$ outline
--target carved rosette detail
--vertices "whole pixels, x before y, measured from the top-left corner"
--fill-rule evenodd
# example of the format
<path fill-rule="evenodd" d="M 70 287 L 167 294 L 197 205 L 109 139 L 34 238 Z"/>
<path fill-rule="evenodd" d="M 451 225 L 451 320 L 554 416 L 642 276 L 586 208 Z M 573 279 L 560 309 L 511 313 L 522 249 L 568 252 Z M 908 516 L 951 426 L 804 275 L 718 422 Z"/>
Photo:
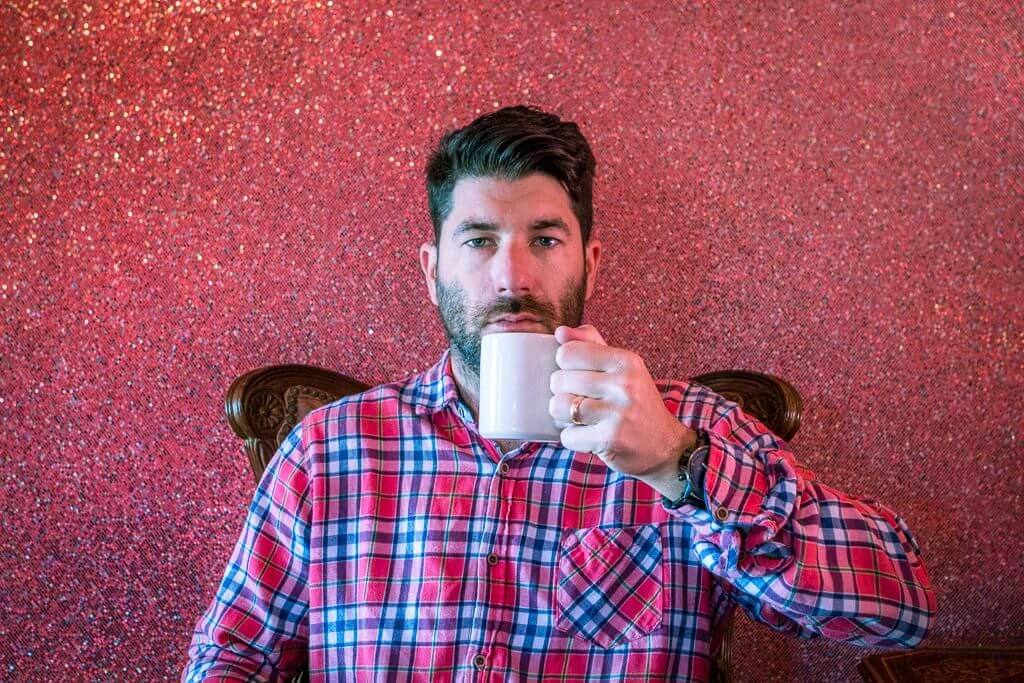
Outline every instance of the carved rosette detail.
<path fill-rule="evenodd" d="M 281 399 L 272 392 L 263 390 L 255 394 L 251 400 L 250 407 L 250 415 L 255 426 L 262 431 L 271 430 L 278 425 L 285 415 L 285 407 Z"/>

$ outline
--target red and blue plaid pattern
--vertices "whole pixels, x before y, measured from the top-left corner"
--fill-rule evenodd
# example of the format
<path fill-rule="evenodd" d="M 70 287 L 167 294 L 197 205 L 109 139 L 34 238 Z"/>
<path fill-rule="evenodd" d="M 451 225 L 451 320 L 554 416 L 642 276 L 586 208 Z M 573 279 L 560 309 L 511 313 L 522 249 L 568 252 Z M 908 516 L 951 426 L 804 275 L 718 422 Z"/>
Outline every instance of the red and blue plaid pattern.
<path fill-rule="evenodd" d="M 570 634 L 577 633 L 604 648 L 612 648 L 624 639 L 634 640 L 661 626 L 663 616 L 661 567 L 662 557 L 658 524 L 649 524 L 631 528 L 627 527 L 568 530 L 563 538 L 560 560 L 556 627 Z"/>
<path fill-rule="evenodd" d="M 648 485 L 608 469 L 599 459 L 552 444 L 527 443 L 505 455 L 479 433 L 453 382 L 448 351 L 426 372 L 345 398 L 310 412 L 282 443 L 261 480 L 215 598 L 197 623 L 182 681 L 276 679 L 308 666 L 312 680 L 512 681 L 516 680 L 607 681 L 704 680 L 709 676 L 711 647 L 728 612 L 735 604 L 774 629 L 804 637 L 821 635 L 871 646 L 915 646 L 926 636 L 935 602 L 916 542 L 901 519 L 882 505 L 825 487 L 795 461 L 787 445 L 734 403 L 693 382 L 658 381 L 666 407 L 688 427 L 708 430 L 712 444 L 705 483 L 706 510 L 687 505 L 669 511 Z"/>

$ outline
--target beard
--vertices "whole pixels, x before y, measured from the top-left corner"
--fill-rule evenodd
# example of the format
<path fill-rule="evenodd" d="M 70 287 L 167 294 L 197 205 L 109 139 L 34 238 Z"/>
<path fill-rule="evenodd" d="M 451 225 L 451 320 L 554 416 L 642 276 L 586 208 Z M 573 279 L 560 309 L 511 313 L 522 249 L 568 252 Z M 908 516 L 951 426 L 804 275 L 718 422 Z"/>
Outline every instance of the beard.
<path fill-rule="evenodd" d="M 536 315 L 551 335 L 559 325 L 578 327 L 582 320 L 586 289 L 586 263 L 582 277 L 568 288 L 561 299 L 557 311 L 554 305 L 541 302 L 530 296 L 501 298 L 488 305 L 468 306 L 465 290 L 456 283 L 445 284 L 438 268 L 436 285 L 439 315 L 452 351 L 453 361 L 458 363 L 466 373 L 478 381 L 481 361 L 481 329 L 498 316 L 526 313 Z M 561 319 L 557 319 L 559 309 L 561 313 Z"/>

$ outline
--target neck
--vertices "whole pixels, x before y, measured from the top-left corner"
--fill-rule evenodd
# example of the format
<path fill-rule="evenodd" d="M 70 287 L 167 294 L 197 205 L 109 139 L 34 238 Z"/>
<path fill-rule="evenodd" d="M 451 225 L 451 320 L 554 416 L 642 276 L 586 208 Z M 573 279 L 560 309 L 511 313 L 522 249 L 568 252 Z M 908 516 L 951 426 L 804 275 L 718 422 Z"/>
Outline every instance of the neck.
<path fill-rule="evenodd" d="M 474 421 L 478 423 L 479 383 L 479 377 L 478 373 L 465 366 L 461 358 L 452 351 L 451 356 L 453 373 L 456 386 L 463 401 L 471 411 Z"/>

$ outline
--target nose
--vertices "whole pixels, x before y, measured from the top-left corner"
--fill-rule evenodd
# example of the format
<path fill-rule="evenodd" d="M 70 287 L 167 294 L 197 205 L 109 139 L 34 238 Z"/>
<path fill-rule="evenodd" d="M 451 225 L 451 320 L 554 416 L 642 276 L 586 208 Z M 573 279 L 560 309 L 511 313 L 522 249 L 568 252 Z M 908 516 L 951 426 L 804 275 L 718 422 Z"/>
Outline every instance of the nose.
<path fill-rule="evenodd" d="M 503 245 L 492 259 L 492 279 L 497 294 L 507 297 L 514 296 L 520 296 L 534 293 L 536 286 L 536 278 L 538 266 L 537 260 L 531 253 L 528 245 L 522 247 L 517 240 Z"/>

